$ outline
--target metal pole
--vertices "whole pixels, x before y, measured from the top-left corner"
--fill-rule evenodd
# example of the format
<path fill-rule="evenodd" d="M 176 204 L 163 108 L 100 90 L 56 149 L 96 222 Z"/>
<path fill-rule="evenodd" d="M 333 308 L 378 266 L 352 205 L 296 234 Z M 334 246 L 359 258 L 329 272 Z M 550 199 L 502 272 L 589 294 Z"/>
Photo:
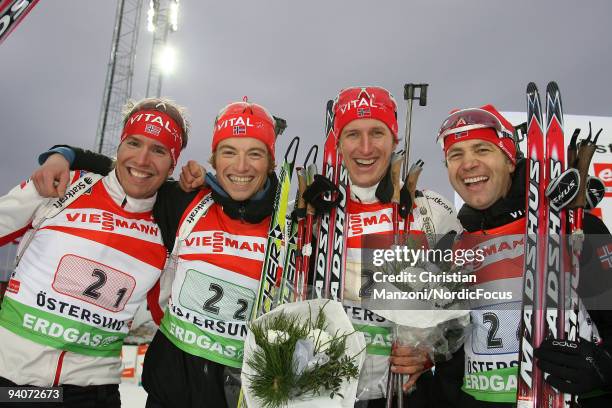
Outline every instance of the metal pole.
<path fill-rule="evenodd" d="M 114 78 L 117 55 L 121 35 L 123 11 L 124 11 L 125 0 L 119 0 L 117 10 L 116 24 L 114 32 L 114 36 L 111 54 L 111 58 L 109 70 L 109 78 L 106 84 L 104 99 L 103 113 L 100 133 L 99 136 L 99 142 L 97 148 L 97 153 L 102 153 L 102 149 L 104 145 L 106 128 L 108 118 L 109 108 L 111 100 L 112 86 Z"/>
<path fill-rule="evenodd" d="M 410 140 L 411 134 L 411 119 L 413 100 L 418 99 L 420 106 L 426 106 L 427 100 L 427 90 L 428 84 L 416 84 L 410 83 L 404 85 L 404 98 L 408 103 L 406 113 L 405 133 L 404 144 L 404 161 L 402 175 L 403 179 L 407 178 L 409 167 Z M 420 89 L 419 95 L 415 97 L 415 89 Z"/>

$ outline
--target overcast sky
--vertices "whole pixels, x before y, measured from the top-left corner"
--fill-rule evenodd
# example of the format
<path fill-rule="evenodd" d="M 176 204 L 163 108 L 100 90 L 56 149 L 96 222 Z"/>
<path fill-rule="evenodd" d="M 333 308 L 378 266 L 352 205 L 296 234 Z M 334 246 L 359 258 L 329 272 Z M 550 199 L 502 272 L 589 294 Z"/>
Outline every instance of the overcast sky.
<path fill-rule="evenodd" d="M 390 89 L 400 104 L 400 130 L 404 129 L 403 83 L 424 81 L 430 84 L 428 107 L 413 106 L 412 159 L 423 158 L 427 164 L 419 186 L 435 189 L 448 196 L 451 192 L 441 161 L 442 157 L 433 137 L 449 109 L 493 103 L 502 111 L 524 111 L 526 83 L 536 80 L 542 93 L 550 79 L 559 82 L 566 113 L 611 116 L 612 34 L 612 3 L 608 0 L 587 1 L 553 0 L 540 1 L 452 0 L 395 1 L 331 0 L 207 1 L 181 0 L 179 31 L 169 36 L 181 59 L 174 74 L 164 80 L 163 94 L 188 107 L 193 127 L 189 147 L 181 157 L 206 160 L 210 152 L 212 121 L 221 107 L 246 95 L 288 121 L 289 127 L 277 149 L 283 153 L 291 136 L 302 137 L 301 159 L 313 142 L 322 145 L 325 102 L 344 87 L 361 84 L 380 85 Z M 55 0 L 41 1 L 0 47 L 0 119 L 2 146 L 0 153 L 0 191 L 6 191 L 32 173 L 37 154 L 60 142 L 92 147 L 95 139 L 117 3 L 109 0 Z M 144 97 L 151 38 L 145 31 L 141 32 L 133 97 Z"/>

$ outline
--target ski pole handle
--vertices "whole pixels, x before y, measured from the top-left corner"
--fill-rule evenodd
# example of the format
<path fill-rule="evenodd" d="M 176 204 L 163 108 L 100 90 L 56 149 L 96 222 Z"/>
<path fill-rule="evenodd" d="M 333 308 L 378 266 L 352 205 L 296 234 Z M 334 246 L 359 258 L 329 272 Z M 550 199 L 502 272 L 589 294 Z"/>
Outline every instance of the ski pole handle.
<path fill-rule="evenodd" d="M 304 169 L 308 168 L 309 164 L 313 164 L 317 162 L 316 161 L 318 154 L 318 145 L 314 144 L 308 152 L 303 165 Z M 311 160 L 311 156 L 313 156 L 312 158 Z"/>
<path fill-rule="evenodd" d="M 578 194 L 573 201 L 569 204 L 569 208 L 584 208 L 587 204 L 587 190 L 588 172 L 592 158 L 597 147 L 596 142 L 603 129 L 600 129 L 592 140 L 592 132 L 591 123 L 589 123 L 590 130 L 588 138 L 580 142 L 577 149 L 576 154 L 574 167 L 577 168 L 580 176 L 580 181 Z M 573 163 L 568 161 L 569 165 Z"/>
<path fill-rule="evenodd" d="M 409 83 L 404 85 L 404 99 L 408 101 L 406 115 L 404 145 L 404 154 L 403 177 L 406 177 L 408 173 L 411 127 L 412 100 L 419 99 L 419 106 L 426 106 L 427 100 L 427 94 L 428 84 L 417 84 Z M 419 95 L 415 97 L 415 90 L 419 88 Z"/>
<path fill-rule="evenodd" d="M 287 122 L 285 119 L 273 115 L 273 118 L 275 122 L 275 131 L 276 137 L 280 136 L 284 132 L 287 127 Z"/>
<path fill-rule="evenodd" d="M 428 84 L 423 83 L 419 84 L 408 83 L 404 85 L 404 100 L 412 100 L 419 99 L 419 106 L 426 106 L 427 102 L 427 94 Z M 419 89 L 420 91 L 419 95 L 415 97 L 415 89 Z"/>

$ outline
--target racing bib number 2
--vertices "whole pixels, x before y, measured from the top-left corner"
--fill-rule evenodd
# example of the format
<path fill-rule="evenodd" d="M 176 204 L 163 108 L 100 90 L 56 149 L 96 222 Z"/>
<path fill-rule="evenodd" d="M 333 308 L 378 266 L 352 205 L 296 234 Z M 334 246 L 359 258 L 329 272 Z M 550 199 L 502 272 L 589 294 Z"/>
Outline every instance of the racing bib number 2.
<path fill-rule="evenodd" d="M 214 319 L 226 321 L 245 321 L 250 316 L 255 297 L 254 291 L 239 285 L 207 275 L 193 269 L 189 269 L 186 273 L 185 279 L 181 288 L 179 296 L 179 302 L 181 306 L 185 308 Z"/>

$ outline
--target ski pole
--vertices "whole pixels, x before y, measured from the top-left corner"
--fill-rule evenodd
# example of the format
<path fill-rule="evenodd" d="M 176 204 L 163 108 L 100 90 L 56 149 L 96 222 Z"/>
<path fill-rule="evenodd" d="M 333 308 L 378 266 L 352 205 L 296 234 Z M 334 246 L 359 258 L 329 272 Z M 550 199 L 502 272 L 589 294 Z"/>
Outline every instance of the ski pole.
<path fill-rule="evenodd" d="M 415 199 L 416 188 L 419 177 L 423 169 L 424 164 L 423 160 L 419 159 L 410 168 L 407 176 L 405 180 L 405 184 L 407 185 L 407 190 L 410 196 L 410 208 L 407 209 L 406 216 L 404 222 L 404 239 L 406 243 L 407 241 L 409 232 L 411 227 L 410 216 Z"/>
<path fill-rule="evenodd" d="M 302 284 L 302 291 L 304 299 L 306 298 L 308 294 L 307 289 L 309 280 L 310 268 L 310 260 L 312 253 L 313 222 L 315 214 L 315 210 L 312 204 L 307 203 L 306 208 L 306 218 L 304 232 L 304 245 L 302 251 L 303 256 L 302 267 L 304 280 Z M 306 173 L 306 182 L 308 186 L 313 182 L 315 173 L 317 175 L 317 169 L 316 164 L 313 163 L 308 166 Z"/>
<path fill-rule="evenodd" d="M 303 193 L 306 187 L 305 182 L 305 169 L 302 167 L 296 167 L 296 174 L 298 181 L 298 188 L 296 193 L 295 206 L 292 216 L 292 220 L 291 231 L 296 230 L 295 240 L 296 239 L 294 255 L 295 259 L 295 273 L 293 277 L 293 283 L 294 301 L 299 301 L 301 294 L 301 288 L 300 284 L 301 280 L 300 275 L 302 271 L 301 267 L 302 263 L 302 254 L 303 232 L 305 213 L 305 202 L 303 198 Z"/>
<path fill-rule="evenodd" d="M 579 220 L 583 215 L 581 209 L 569 209 L 568 214 L 570 225 L 571 266 L 569 284 L 569 289 L 570 293 L 569 300 L 569 312 L 577 317 L 579 312 L 579 304 L 576 291 L 580 272 L 579 260 L 580 252 L 578 246 L 582 246 L 582 242 L 584 237 L 582 233 L 582 226 Z M 568 167 L 575 167 L 577 159 L 577 150 L 576 141 L 581 129 L 576 129 L 567 147 L 567 155 Z M 565 328 L 565 334 L 568 339 L 574 341 L 578 339 L 579 326 L 579 322 L 577 318 L 575 320 L 575 327 L 572 329 L 572 317 L 570 317 Z M 572 407 L 576 406 L 577 400 L 573 395 L 569 397 L 569 405 Z M 567 295 L 564 292 L 564 304 Z M 578 200 L 577 196 L 574 201 Z"/>
<path fill-rule="evenodd" d="M 399 220 L 400 218 L 399 213 L 400 191 L 401 188 L 400 183 L 400 174 L 404 154 L 395 154 L 390 165 L 390 169 L 393 187 L 393 193 L 391 201 L 392 205 L 393 238 L 394 244 L 400 244 Z"/>
<path fill-rule="evenodd" d="M 420 106 L 426 106 L 427 100 L 427 92 L 428 84 L 417 84 L 409 83 L 404 85 L 404 99 L 408 101 L 405 126 L 404 151 L 404 162 L 402 174 L 404 178 L 406 177 L 408 172 L 411 129 L 412 106 L 413 100 L 418 99 Z M 415 96 L 415 92 L 416 88 L 420 91 L 418 96 Z"/>
<path fill-rule="evenodd" d="M 306 203 L 303 196 L 304 191 L 311 183 L 313 179 L 309 175 L 316 160 L 318 152 L 318 146 L 314 144 L 308 153 L 304 162 L 304 166 L 298 174 L 298 194 L 297 207 L 299 208 L 298 219 L 298 231 L 297 252 L 298 262 L 296 262 L 296 270 L 297 270 L 295 287 L 297 292 L 296 298 L 301 301 L 306 299 L 306 293 L 309 269 L 309 260 L 311 249 L 310 245 L 312 234 L 312 216 L 314 212 L 311 205 Z M 308 253 L 306 257 L 304 253 L 305 247 Z M 309 226 L 307 221 L 306 229 L 304 223 L 309 219 Z M 310 159 L 312 163 L 308 165 Z M 316 173 L 316 165 L 314 170 Z M 314 155 L 311 160 L 311 155 Z"/>
<path fill-rule="evenodd" d="M 399 231 L 399 212 L 400 190 L 400 173 L 403 160 L 403 154 L 395 154 L 390 166 L 391 177 L 393 186 L 392 204 L 393 234 L 393 243 L 398 246 L 400 242 Z M 389 370 L 387 390 L 386 408 L 392 408 L 393 394 L 397 392 L 397 408 L 403 408 L 403 394 L 401 386 L 403 381 L 403 375 L 391 372 L 391 363 L 389 366 Z"/>
<path fill-rule="evenodd" d="M 577 147 L 576 142 L 581 129 L 576 129 L 568 145 L 567 151 L 568 167 L 576 168 L 580 176 L 579 192 L 569 205 L 570 235 L 571 258 L 570 293 L 570 306 L 568 310 L 574 315 L 575 319 L 568 319 L 565 330 L 568 340 L 580 341 L 579 332 L 579 322 L 577 317 L 579 312 L 579 304 L 577 292 L 580 274 L 580 258 L 584 241 L 584 233 L 582 228 L 584 207 L 586 206 L 587 202 L 588 169 L 593 155 L 595 151 L 598 138 L 603 129 L 599 130 L 592 140 L 592 127 L 589 121 L 589 134 L 586 140 L 582 140 Z M 576 395 L 571 395 L 571 405 L 576 407 L 577 401 Z M 576 321 L 572 328 L 572 320 Z"/>

